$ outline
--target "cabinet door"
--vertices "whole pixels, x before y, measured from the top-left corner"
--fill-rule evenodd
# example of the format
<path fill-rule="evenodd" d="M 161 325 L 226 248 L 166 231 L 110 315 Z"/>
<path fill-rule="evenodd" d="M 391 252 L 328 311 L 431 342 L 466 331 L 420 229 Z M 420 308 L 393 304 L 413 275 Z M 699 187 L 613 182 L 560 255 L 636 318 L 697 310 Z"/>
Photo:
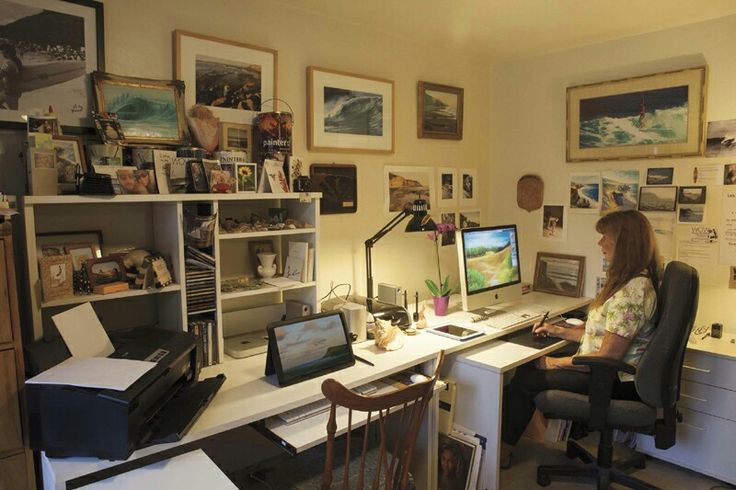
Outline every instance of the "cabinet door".
<path fill-rule="evenodd" d="M 23 446 L 19 408 L 18 391 L 15 364 L 15 352 L 11 349 L 9 350 L 0 351 L 0 454 L 6 453 L 13 450 L 20 450 Z"/>
<path fill-rule="evenodd" d="M 0 490 L 30 489 L 27 477 L 26 454 L 22 453 L 17 455 L 2 459 L 0 459 Z"/>
<path fill-rule="evenodd" d="M 0 344 L 11 342 L 12 337 L 10 307 L 6 266 L 5 245 L 3 240 L 0 240 Z"/>

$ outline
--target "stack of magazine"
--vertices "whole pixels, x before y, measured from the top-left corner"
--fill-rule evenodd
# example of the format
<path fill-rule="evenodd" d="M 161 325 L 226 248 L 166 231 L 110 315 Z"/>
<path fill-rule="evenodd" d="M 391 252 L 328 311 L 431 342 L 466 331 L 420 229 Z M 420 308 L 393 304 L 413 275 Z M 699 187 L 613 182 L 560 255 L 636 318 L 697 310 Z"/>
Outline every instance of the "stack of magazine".
<path fill-rule="evenodd" d="M 214 311 L 216 307 L 215 286 L 215 262 L 213 257 L 193 247 L 187 246 L 185 256 L 185 265 L 187 309 L 189 315 L 211 311 Z"/>
<path fill-rule="evenodd" d="M 198 319 L 196 320 L 190 320 L 188 324 L 189 331 L 198 337 L 202 339 L 203 351 L 202 366 L 209 366 L 215 364 L 216 351 L 216 345 L 215 334 L 216 328 L 214 319 Z"/>

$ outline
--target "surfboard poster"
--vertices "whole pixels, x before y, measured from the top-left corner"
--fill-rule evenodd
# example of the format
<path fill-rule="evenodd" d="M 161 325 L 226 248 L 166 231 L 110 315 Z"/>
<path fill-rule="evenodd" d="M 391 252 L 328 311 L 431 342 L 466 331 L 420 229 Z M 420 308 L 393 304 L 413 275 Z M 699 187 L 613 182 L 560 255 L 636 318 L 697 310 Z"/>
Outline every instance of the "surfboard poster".
<path fill-rule="evenodd" d="M 102 4 L 95 2 L 80 4 L 56 0 L 0 0 L 0 67 L 0 123 L 23 124 L 22 115 L 45 113 L 51 105 L 61 124 L 73 126 L 93 126 L 90 113 L 93 107 L 93 96 L 88 74 L 101 67 L 103 62 L 102 31 Z"/>

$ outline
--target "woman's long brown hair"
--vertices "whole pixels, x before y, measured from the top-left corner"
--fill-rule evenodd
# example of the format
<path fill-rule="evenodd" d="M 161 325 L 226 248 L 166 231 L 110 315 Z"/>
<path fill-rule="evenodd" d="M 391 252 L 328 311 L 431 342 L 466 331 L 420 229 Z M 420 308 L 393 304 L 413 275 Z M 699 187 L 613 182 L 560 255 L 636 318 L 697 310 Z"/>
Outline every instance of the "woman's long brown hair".
<path fill-rule="evenodd" d="M 606 284 L 591 304 L 591 309 L 603 304 L 634 277 L 644 272 L 649 276 L 656 290 L 659 284 L 661 265 L 661 260 L 653 230 L 647 218 L 641 213 L 635 210 L 626 210 L 611 213 L 599 219 L 596 225 L 596 231 L 602 234 L 610 234 L 615 240 L 615 249 L 607 271 L 607 280 Z"/>

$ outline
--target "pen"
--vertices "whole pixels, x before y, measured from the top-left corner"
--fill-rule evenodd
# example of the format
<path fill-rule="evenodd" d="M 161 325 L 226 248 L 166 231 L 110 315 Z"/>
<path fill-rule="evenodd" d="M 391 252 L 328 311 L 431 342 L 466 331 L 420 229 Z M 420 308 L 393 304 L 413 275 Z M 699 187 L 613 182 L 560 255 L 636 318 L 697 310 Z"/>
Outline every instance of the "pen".
<path fill-rule="evenodd" d="M 541 320 L 537 326 L 533 328 L 532 333 L 536 334 L 536 330 L 542 326 L 548 317 L 549 313 L 549 311 L 547 311 L 543 316 Z"/>
<path fill-rule="evenodd" d="M 370 366 L 375 366 L 375 364 L 363 358 L 356 355 L 354 355 L 355 359 L 364 363 Z"/>

